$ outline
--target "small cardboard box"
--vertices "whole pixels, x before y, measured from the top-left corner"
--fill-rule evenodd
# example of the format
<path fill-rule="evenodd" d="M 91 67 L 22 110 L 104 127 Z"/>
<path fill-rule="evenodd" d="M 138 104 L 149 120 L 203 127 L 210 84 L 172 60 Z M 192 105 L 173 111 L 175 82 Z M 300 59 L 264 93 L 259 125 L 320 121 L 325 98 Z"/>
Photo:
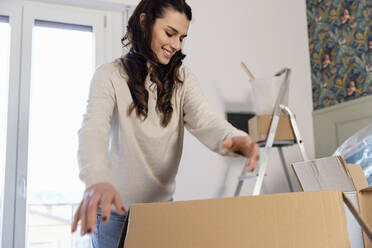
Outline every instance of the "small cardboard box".
<path fill-rule="evenodd" d="M 324 247 L 345 248 L 350 246 L 343 200 L 347 200 L 341 191 L 329 191 L 303 192 L 215 199 L 159 203 L 138 204 L 131 207 L 122 232 L 119 248 L 223 248 L 231 247 L 236 248 L 250 247 L 261 248 L 273 247 L 280 248 L 320 248 Z"/>
<path fill-rule="evenodd" d="M 260 142 L 265 141 L 269 132 L 271 122 L 272 118 L 272 115 L 257 115 L 249 120 L 248 123 L 249 134 L 256 142 Z M 279 120 L 275 138 L 275 141 L 291 141 L 295 140 L 295 136 L 292 127 L 290 123 L 290 119 L 288 115 L 281 115 Z"/>
<path fill-rule="evenodd" d="M 368 227 L 372 227 L 372 188 L 368 186 L 366 178 L 360 165 L 346 164 L 342 157 L 329 157 L 325 158 L 291 164 L 300 185 L 302 191 L 306 192 L 322 190 L 339 190 L 344 192 L 346 196 L 350 199 L 353 205 L 360 215 L 365 221 Z M 361 248 L 359 247 L 372 248 L 372 243 L 368 238 L 366 232 L 362 232 L 360 225 L 349 210 L 346 210 L 346 216 L 351 244 L 351 248 Z"/>

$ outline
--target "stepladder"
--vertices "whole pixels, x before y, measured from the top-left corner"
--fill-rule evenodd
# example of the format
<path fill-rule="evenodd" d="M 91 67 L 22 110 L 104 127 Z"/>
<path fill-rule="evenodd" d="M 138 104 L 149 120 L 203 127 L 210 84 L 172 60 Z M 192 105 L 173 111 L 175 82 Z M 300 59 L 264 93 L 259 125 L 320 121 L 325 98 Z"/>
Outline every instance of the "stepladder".
<path fill-rule="evenodd" d="M 294 115 L 290 109 L 284 104 L 284 97 L 288 90 L 289 83 L 289 79 L 291 71 L 289 68 L 285 68 L 276 74 L 276 76 L 285 73 L 284 79 L 280 87 L 278 95 L 275 103 L 269 130 L 266 140 L 260 144 L 263 150 L 260 154 L 260 159 L 254 172 L 246 173 L 245 165 L 238 179 L 238 183 L 233 196 L 239 196 L 244 183 L 247 180 L 256 180 L 251 195 L 259 195 L 262 189 L 263 183 L 266 173 L 269 160 L 269 152 L 274 146 L 278 149 L 280 158 L 290 190 L 293 191 L 293 187 L 290 178 L 288 168 L 286 164 L 282 147 L 297 144 L 304 161 L 308 160 L 308 158 L 302 138 Z M 279 144 L 275 143 L 275 138 L 278 126 L 279 120 L 281 114 L 285 114 L 289 116 L 291 126 L 296 140 L 285 143 Z"/>

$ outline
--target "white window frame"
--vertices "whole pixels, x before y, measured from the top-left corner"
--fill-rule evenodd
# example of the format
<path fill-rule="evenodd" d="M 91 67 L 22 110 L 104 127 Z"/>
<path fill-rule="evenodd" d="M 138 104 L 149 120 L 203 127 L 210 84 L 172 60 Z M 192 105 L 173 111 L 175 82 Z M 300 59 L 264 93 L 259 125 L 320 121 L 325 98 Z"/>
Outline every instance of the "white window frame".
<path fill-rule="evenodd" d="M 0 14 L 3 15 L 9 16 L 9 23 L 11 27 L 11 39 L 9 69 L 9 83 L 7 123 L 6 152 L 6 160 L 4 180 L 4 188 L 2 222 L 1 224 L 2 228 L 0 247 L 13 247 L 14 232 L 15 222 L 14 224 L 15 208 L 16 182 L 17 166 L 17 148 L 18 126 L 19 87 L 20 77 L 19 73 L 20 69 L 21 45 L 21 21 L 22 11 L 18 4 L 15 4 L 0 2 Z"/>
<path fill-rule="evenodd" d="M 11 28 L 11 41 L 8 110 L 6 156 L 4 191 L 3 218 L 1 222 L 3 227 L 0 234 L 0 247 L 9 247 L 22 248 L 26 246 L 26 239 L 27 179 L 28 141 L 30 95 L 31 64 L 32 30 L 35 19 L 92 26 L 95 37 L 95 67 L 121 56 L 122 50 L 120 43 L 120 39 L 123 33 L 124 12 L 116 11 L 107 11 L 30 1 L 2 1 L 0 5 L 0 15 L 9 16 Z"/>

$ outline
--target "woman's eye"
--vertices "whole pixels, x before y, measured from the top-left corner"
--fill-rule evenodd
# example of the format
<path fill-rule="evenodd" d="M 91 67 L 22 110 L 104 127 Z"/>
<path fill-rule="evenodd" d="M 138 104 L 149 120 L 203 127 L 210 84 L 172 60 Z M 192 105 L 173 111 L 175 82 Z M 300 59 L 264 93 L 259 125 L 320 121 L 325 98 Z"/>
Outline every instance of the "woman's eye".
<path fill-rule="evenodd" d="M 172 34 L 171 34 L 167 32 L 166 31 L 166 35 L 169 37 L 172 37 Z"/>

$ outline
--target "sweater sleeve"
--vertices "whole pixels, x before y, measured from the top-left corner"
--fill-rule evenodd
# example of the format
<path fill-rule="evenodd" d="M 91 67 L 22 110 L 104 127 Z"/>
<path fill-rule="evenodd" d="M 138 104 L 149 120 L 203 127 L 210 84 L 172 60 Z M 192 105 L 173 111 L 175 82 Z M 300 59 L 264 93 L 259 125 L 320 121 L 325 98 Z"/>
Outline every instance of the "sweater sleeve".
<path fill-rule="evenodd" d="M 185 90 L 183 110 L 184 112 L 184 121 L 186 129 L 202 143 L 213 151 L 225 156 L 231 156 L 235 157 L 239 155 L 228 150 L 222 147 L 222 142 L 226 139 L 236 136 L 247 136 L 248 134 L 234 127 L 216 112 L 213 109 L 208 103 L 203 95 L 198 82 L 196 78 L 189 69 L 184 67 L 184 83 Z"/>
<path fill-rule="evenodd" d="M 78 132 L 79 143 L 78 150 L 78 160 L 80 172 L 79 175 L 80 179 L 84 182 L 87 187 L 100 182 L 111 182 L 112 177 L 111 170 L 109 169 L 108 146 L 110 129 L 111 129 L 110 123 L 116 101 L 114 88 L 110 79 L 110 69 L 107 65 L 103 65 L 97 69 L 91 81 L 89 96 L 86 111 L 83 117 L 82 126 Z"/>

